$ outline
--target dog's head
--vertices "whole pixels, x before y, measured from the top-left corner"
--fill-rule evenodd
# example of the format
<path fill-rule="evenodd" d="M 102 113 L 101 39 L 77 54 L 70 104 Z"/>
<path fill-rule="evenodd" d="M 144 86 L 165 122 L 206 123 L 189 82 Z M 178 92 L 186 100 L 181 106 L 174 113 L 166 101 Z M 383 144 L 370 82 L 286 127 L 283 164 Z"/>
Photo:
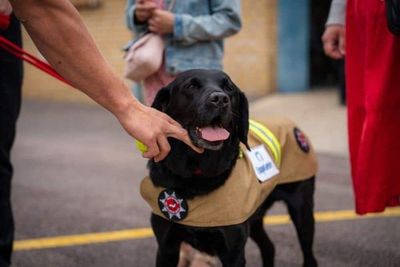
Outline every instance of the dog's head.
<path fill-rule="evenodd" d="M 191 140 L 196 146 L 215 151 L 220 150 L 223 146 L 237 139 L 247 146 L 248 122 L 248 103 L 244 94 L 232 81 L 224 72 L 216 70 L 192 70 L 180 73 L 173 82 L 159 91 L 153 103 L 153 107 L 164 112 L 180 123 L 184 128 L 188 130 Z"/>
<path fill-rule="evenodd" d="M 150 176 L 154 184 L 176 190 L 181 196 L 190 197 L 207 193 L 222 185 L 228 178 L 239 154 L 239 141 L 247 146 L 248 122 L 248 103 L 246 97 L 224 72 L 215 70 L 191 70 L 179 74 L 173 82 L 159 91 L 153 103 L 153 107 L 166 113 L 188 130 L 192 142 L 197 146 L 205 149 L 204 153 L 198 154 L 183 142 L 173 138 L 168 138 L 172 150 L 164 160 L 157 163 L 151 160 L 149 162 Z"/>

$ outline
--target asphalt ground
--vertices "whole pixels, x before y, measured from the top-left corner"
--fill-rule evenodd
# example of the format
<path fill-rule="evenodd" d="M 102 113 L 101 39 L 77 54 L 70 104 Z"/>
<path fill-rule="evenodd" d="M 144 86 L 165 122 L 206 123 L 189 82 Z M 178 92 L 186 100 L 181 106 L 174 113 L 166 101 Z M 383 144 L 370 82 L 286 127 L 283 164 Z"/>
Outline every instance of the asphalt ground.
<path fill-rule="evenodd" d="M 12 156 L 15 168 L 12 197 L 16 223 L 16 240 L 12 266 L 42 267 L 101 266 L 153 266 L 156 252 L 156 242 L 149 229 L 149 209 L 139 195 L 138 186 L 141 179 L 146 173 L 146 162 L 137 151 L 132 140 L 109 113 L 98 107 L 83 105 L 25 100 L 18 126 L 18 134 Z M 321 148 L 318 152 L 320 167 L 316 184 L 315 205 L 317 220 L 315 242 L 315 254 L 321 266 L 400 266 L 400 209 L 392 209 L 387 213 L 364 217 L 355 216 L 353 212 L 353 197 L 347 156 L 342 153 L 332 153 Z M 276 266 L 301 266 L 301 254 L 293 226 L 287 221 L 285 208 L 278 202 L 268 214 L 270 219 L 265 226 L 276 246 Z M 247 266 L 261 266 L 259 253 L 253 242 L 249 241 L 246 248 Z M 326 140 L 328 146 L 337 147 L 334 141 Z"/>

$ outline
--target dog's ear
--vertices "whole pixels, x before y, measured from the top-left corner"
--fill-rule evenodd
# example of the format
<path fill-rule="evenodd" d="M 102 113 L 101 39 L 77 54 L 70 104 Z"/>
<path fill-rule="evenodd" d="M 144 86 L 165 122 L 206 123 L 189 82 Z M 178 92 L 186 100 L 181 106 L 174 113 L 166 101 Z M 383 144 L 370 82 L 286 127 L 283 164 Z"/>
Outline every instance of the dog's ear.
<path fill-rule="evenodd" d="M 152 107 L 156 109 L 164 112 L 170 100 L 170 89 L 168 86 L 163 88 L 156 94 L 156 96 L 152 104 Z"/>
<path fill-rule="evenodd" d="M 246 146 L 249 151 L 251 149 L 250 148 L 248 144 L 248 140 L 249 120 L 249 108 L 248 101 L 244 93 L 240 91 L 239 92 L 239 113 L 237 118 L 238 136 L 240 141 Z"/>

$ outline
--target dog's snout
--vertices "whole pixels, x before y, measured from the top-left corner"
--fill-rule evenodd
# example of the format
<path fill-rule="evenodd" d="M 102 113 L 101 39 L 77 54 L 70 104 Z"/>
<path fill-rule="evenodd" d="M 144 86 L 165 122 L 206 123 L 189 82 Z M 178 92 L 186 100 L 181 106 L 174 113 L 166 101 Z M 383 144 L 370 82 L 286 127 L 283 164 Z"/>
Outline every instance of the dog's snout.
<path fill-rule="evenodd" d="M 209 99 L 212 104 L 218 107 L 225 107 L 229 105 L 230 101 L 228 95 L 222 92 L 214 92 L 210 94 Z"/>

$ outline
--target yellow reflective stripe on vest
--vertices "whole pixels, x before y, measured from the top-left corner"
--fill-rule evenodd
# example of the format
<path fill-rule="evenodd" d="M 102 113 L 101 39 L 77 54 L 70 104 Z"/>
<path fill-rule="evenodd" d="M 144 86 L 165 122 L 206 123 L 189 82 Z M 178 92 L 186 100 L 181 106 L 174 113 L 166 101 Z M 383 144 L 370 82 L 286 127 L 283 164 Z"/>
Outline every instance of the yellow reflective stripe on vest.
<path fill-rule="evenodd" d="M 249 119 L 250 125 L 250 130 L 266 144 L 270 149 L 277 165 L 279 167 L 281 163 L 281 146 L 278 140 L 272 132 L 266 127 L 262 124 L 253 120 Z"/>

